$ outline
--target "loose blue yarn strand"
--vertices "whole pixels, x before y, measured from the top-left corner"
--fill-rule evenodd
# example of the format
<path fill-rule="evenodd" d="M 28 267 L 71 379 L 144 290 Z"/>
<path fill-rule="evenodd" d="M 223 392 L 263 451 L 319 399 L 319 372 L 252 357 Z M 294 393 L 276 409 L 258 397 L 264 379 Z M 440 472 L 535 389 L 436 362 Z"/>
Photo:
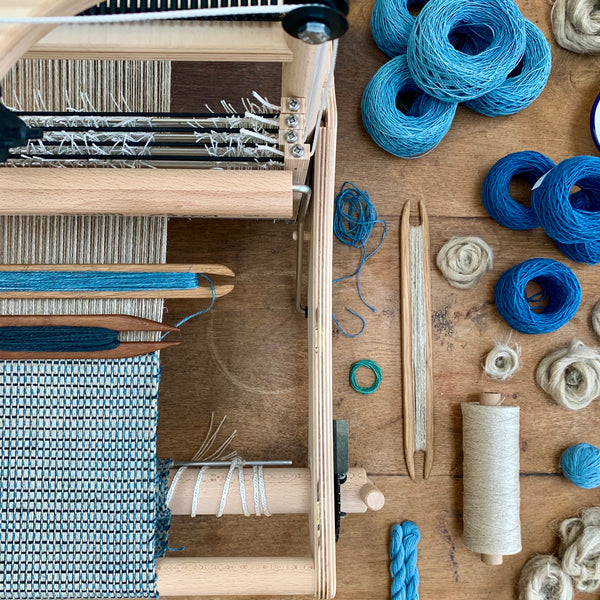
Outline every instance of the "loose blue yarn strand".
<path fill-rule="evenodd" d="M 390 556 L 390 572 L 392 577 L 391 592 L 391 600 L 418 600 L 419 576 L 417 564 L 417 546 L 420 539 L 420 532 L 416 524 L 410 521 L 404 521 L 402 525 L 394 524 L 391 529 Z"/>
<path fill-rule="evenodd" d="M 503 273 L 496 284 L 494 293 L 497 311 L 510 327 L 522 333 L 531 334 L 548 333 L 556 330 L 568 322 L 576 313 L 581 302 L 582 291 L 581 286 L 576 276 L 568 267 L 557 261 L 543 258 L 533 258 L 514 266 Z M 527 284 L 532 281 L 537 283 L 543 289 L 543 295 L 536 293 L 528 297 L 526 291 Z M 547 294 L 548 306 L 532 306 L 531 302 L 541 302 Z"/>
<path fill-rule="evenodd" d="M 379 219 L 377 211 L 367 192 L 359 189 L 353 182 L 345 181 L 342 185 L 334 201 L 334 211 L 333 230 L 336 237 L 344 245 L 361 249 L 362 255 L 357 269 L 350 274 L 334 279 L 332 283 L 337 283 L 356 276 L 356 285 L 359 297 L 363 304 L 373 312 L 377 310 L 365 300 L 360 284 L 360 277 L 361 271 L 365 264 L 380 248 L 384 242 L 387 229 L 386 220 Z M 383 225 L 381 238 L 376 248 L 367 254 L 366 245 L 376 224 Z M 354 334 L 347 333 L 340 325 L 333 313 L 332 318 L 336 326 L 346 337 L 357 337 L 364 331 L 365 325 L 364 318 L 346 306 L 346 311 L 360 319 L 362 325 L 360 331 Z"/>
<path fill-rule="evenodd" d="M 575 485 L 584 489 L 592 489 L 600 487 L 600 449 L 590 444 L 584 443 L 580 443 L 569 447 L 562 454 L 559 463 L 565 477 Z"/>

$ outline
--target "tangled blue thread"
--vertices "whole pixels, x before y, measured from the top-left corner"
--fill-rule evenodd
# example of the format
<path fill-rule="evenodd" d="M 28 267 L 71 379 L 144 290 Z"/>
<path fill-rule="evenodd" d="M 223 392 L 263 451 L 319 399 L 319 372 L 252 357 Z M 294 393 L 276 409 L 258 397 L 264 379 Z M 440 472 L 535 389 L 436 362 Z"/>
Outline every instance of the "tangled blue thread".
<path fill-rule="evenodd" d="M 371 28 L 374 40 L 381 51 L 391 57 L 406 53 L 409 38 L 416 19 L 409 11 L 410 6 L 423 6 L 428 0 L 376 0 L 371 17 Z"/>
<path fill-rule="evenodd" d="M 546 176 L 538 187 L 533 190 L 531 204 L 538 221 L 549 236 L 558 242 L 566 244 L 576 244 L 600 240 L 600 195 L 598 191 L 600 184 L 600 158 L 589 156 L 576 156 L 562 161 Z M 570 193 L 573 186 L 578 186 L 584 194 L 576 196 Z M 580 208 L 582 202 L 585 202 L 585 208 Z"/>
<path fill-rule="evenodd" d="M 447 102 L 460 102 L 474 99 L 490 92 L 502 85 L 524 55 L 526 43 L 526 32 L 525 21 L 514 0 L 430 0 L 423 8 L 417 18 L 409 39 L 407 54 L 408 65 L 413 79 L 420 89 L 430 95 Z M 457 36 L 469 35 L 475 29 L 488 44 L 475 46 L 473 55 L 465 52 L 455 46 Z"/>
<path fill-rule="evenodd" d="M 510 229 L 519 230 L 535 229 L 538 225 L 538 221 L 532 209 L 519 203 L 510 196 L 509 187 L 511 180 L 516 177 L 524 178 L 530 186 L 534 185 L 538 180 L 555 166 L 554 162 L 539 152 L 531 151 L 523 151 L 510 154 L 500 159 L 489 171 L 482 186 L 482 202 L 485 209 L 492 218 L 501 225 Z"/>
<path fill-rule="evenodd" d="M 374 75 L 364 92 L 361 104 L 363 125 L 374 141 L 382 148 L 393 155 L 404 158 L 414 158 L 427 153 L 439 144 L 450 128 L 456 111 L 456 103 L 441 101 L 420 90 L 412 79 L 405 56 L 397 56 L 382 66 Z"/>
<path fill-rule="evenodd" d="M 364 299 L 360 285 L 360 277 L 361 271 L 366 261 L 376 253 L 384 242 L 387 226 L 385 220 L 379 219 L 377 211 L 366 191 L 361 191 L 353 182 L 345 181 L 342 186 L 334 201 L 334 218 L 333 225 L 334 233 L 338 240 L 347 246 L 361 249 L 362 253 L 361 259 L 356 270 L 350 274 L 334 279 L 333 284 L 356 276 L 356 286 L 360 299 L 372 312 L 376 312 L 375 308 Z M 376 224 L 382 224 L 383 228 L 380 241 L 376 248 L 367 254 L 366 245 Z M 362 333 L 365 327 L 365 321 L 359 314 L 346 307 L 347 311 L 360 319 L 362 326 L 359 332 L 355 334 L 348 334 L 339 324 L 336 318 L 332 313 L 333 321 L 340 331 L 348 337 L 356 337 Z"/>
<path fill-rule="evenodd" d="M 420 539 L 420 532 L 416 524 L 410 521 L 404 521 L 402 525 L 396 524 L 392 525 L 390 548 L 390 572 L 392 577 L 391 594 L 391 600 L 418 600 L 419 576 L 417 564 L 417 546 Z"/>
<path fill-rule="evenodd" d="M 565 477 L 575 485 L 584 489 L 592 489 L 600 486 L 600 449 L 590 444 L 584 443 L 580 443 L 569 447 L 562 454 L 559 463 Z"/>
<path fill-rule="evenodd" d="M 477 98 L 465 102 L 465 106 L 487 116 L 494 117 L 514 114 L 530 105 L 542 92 L 547 82 L 551 68 L 551 51 L 550 46 L 541 30 L 534 23 L 524 19 L 526 36 L 525 52 L 516 66 L 508 75 L 505 81 L 491 91 Z M 480 37 L 475 39 L 481 41 Z"/>
<path fill-rule="evenodd" d="M 568 267 L 557 261 L 543 258 L 532 258 L 512 267 L 502 274 L 495 286 L 495 301 L 498 312 L 508 325 L 522 333 L 532 334 L 552 332 L 568 322 L 576 313 L 581 302 L 581 286 L 576 276 Z M 542 292 L 528 296 L 526 290 L 527 284 L 533 281 L 541 287 Z M 533 305 L 547 299 L 547 306 Z"/>

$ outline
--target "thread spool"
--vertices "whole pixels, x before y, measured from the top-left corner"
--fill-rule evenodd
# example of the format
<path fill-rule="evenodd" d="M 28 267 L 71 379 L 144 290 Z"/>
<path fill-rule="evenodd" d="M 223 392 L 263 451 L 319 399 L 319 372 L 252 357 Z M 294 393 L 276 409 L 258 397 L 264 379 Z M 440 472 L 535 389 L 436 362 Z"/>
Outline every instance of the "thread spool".
<path fill-rule="evenodd" d="M 531 208 L 520 203 L 510 196 L 509 187 L 513 178 L 523 178 L 531 187 L 555 166 L 554 162 L 543 154 L 533 151 L 523 151 L 509 154 L 495 163 L 486 176 L 482 188 L 482 204 L 492 219 L 501 225 L 510 229 L 519 230 L 528 230 L 538 227 L 537 217 Z"/>
<path fill-rule="evenodd" d="M 403 158 L 414 158 L 427 153 L 439 144 L 450 128 L 456 111 L 456 103 L 442 101 L 429 95 L 418 88 L 411 76 L 405 56 L 397 56 L 382 66 L 370 81 L 363 95 L 361 105 L 363 125 L 376 144 L 391 154 Z"/>
<path fill-rule="evenodd" d="M 552 8 L 551 15 L 552 27 L 557 43 L 562 47 L 573 52 L 583 54 L 591 54 L 600 53 L 600 15 L 597 9 L 597 0 L 556 0 Z"/>
<path fill-rule="evenodd" d="M 409 39 L 407 55 L 408 65 L 414 81 L 425 92 L 441 100 L 449 102 L 462 102 L 482 96 L 499 87 L 513 70 L 524 54 L 526 41 L 525 21 L 513 0 L 437 0 L 425 5 L 416 21 Z M 485 48 L 478 46 L 474 48 L 474 54 L 468 54 L 453 45 L 465 35 L 470 35 L 473 31 L 490 40 Z"/>
<path fill-rule="evenodd" d="M 486 94 L 472 100 L 465 102 L 465 106 L 484 115 L 491 117 L 511 115 L 529 106 L 542 92 L 547 82 L 551 68 L 551 49 L 543 33 L 538 27 L 528 20 L 524 20 L 526 37 L 526 42 L 524 54 L 513 70 L 509 73 L 505 81 L 496 88 Z M 480 43 L 488 41 L 479 37 L 473 38 Z"/>
<path fill-rule="evenodd" d="M 581 300 L 581 286 L 576 276 L 568 267 L 557 261 L 541 258 L 533 258 L 514 266 L 503 273 L 496 284 L 494 294 L 498 312 L 508 325 L 519 332 L 529 334 L 548 333 L 556 330 L 568 322 L 578 310 Z M 528 297 L 526 289 L 529 282 L 536 282 L 543 290 Z M 538 303 L 543 300 L 547 300 L 547 306 Z"/>
<path fill-rule="evenodd" d="M 428 0 L 376 0 L 371 17 L 371 29 L 374 40 L 380 50 L 390 57 L 394 57 L 406 53 L 409 38 L 416 19 L 410 12 L 409 8 L 426 4 Z"/>
<path fill-rule="evenodd" d="M 519 553 L 521 549 L 520 518 L 519 513 L 520 499 L 519 476 L 519 407 L 500 406 L 500 393 L 481 393 L 480 403 L 463 403 L 461 407 L 463 419 L 463 536 L 465 545 L 472 551 L 480 554 L 484 564 L 497 565 L 502 564 L 503 556 Z"/>
<path fill-rule="evenodd" d="M 563 161 L 550 171 L 532 191 L 531 205 L 539 223 L 551 238 L 564 244 L 575 244 L 600 240 L 600 199 L 597 190 L 600 185 L 600 158 L 589 156 L 576 156 Z M 573 205 L 570 191 L 575 186 L 579 186 L 586 196 L 578 196 L 578 202 L 586 201 L 587 209 L 577 208 L 578 204 Z"/>

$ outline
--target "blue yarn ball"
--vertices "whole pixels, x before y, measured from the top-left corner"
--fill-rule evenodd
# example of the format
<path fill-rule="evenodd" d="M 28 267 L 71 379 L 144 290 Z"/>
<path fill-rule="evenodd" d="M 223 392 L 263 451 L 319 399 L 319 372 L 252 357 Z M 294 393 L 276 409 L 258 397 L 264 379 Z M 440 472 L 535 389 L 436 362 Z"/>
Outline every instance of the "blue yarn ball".
<path fill-rule="evenodd" d="M 429 0 L 376 0 L 371 17 L 371 28 L 373 37 L 379 49 L 389 56 L 393 57 L 406 53 L 409 37 L 415 22 L 415 18 L 409 11 L 409 6 L 423 6 Z"/>
<path fill-rule="evenodd" d="M 535 229 L 538 225 L 538 221 L 532 209 L 519 203 L 510 196 L 509 187 L 511 180 L 515 177 L 521 177 L 526 180 L 529 185 L 533 186 L 541 177 L 555 166 L 553 161 L 541 153 L 533 151 L 523 151 L 510 154 L 500 159 L 489 171 L 483 183 L 482 190 L 482 204 L 490 216 L 501 225 L 510 229 L 519 230 Z"/>
<path fill-rule="evenodd" d="M 425 92 L 441 100 L 452 102 L 462 102 L 482 96 L 501 86 L 523 57 L 526 43 L 525 20 L 513 0 L 430 0 L 424 7 L 417 18 L 409 39 L 407 55 L 408 63 L 414 81 Z M 461 45 L 456 40 L 464 34 L 467 38 L 475 30 L 484 39 L 489 39 L 488 47 L 477 46 L 475 54 L 460 51 L 454 44 Z"/>
<path fill-rule="evenodd" d="M 590 444 L 584 443 L 580 443 L 569 447 L 562 453 L 559 463 L 565 477 L 574 484 L 579 487 L 585 489 L 592 489 L 600 486 L 600 449 Z"/>
<path fill-rule="evenodd" d="M 513 114 L 529 106 L 543 91 L 550 73 L 552 60 L 550 46 L 541 30 L 530 21 L 525 20 L 526 42 L 525 51 L 520 61 L 502 84 L 487 94 L 466 102 L 465 106 L 487 116 L 493 117 Z"/>
<path fill-rule="evenodd" d="M 582 242 L 574 244 L 566 244 L 559 242 L 555 242 L 558 249 L 568 258 L 576 262 L 585 263 L 592 265 L 600 263 L 600 241 L 592 241 L 590 242 Z M 590 211 L 594 209 L 594 206 L 598 206 L 598 193 L 579 191 L 569 196 L 570 202 L 574 209 Z"/>
<path fill-rule="evenodd" d="M 557 261 L 543 258 L 532 258 L 514 266 L 503 273 L 497 282 L 495 288 L 495 301 L 498 312 L 508 325 L 519 332 L 529 334 L 548 333 L 556 330 L 568 322 L 576 313 L 580 305 L 582 292 L 580 284 L 576 276 L 568 267 Z M 526 286 L 531 281 L 536 283 L 543 289 L 543 298 L 537 293 L 534 298 L 527 298 Z M 540 307 L 538 311 L 529 303 L 545 298 L 549 301 L 546 307 Z"/>
<path fill-rule="evenodd" d="M 405 56 L 398 56 L 385 64 L 378 70 L 366 88 L 362 98 L 362 118 L 365 129 L 376 143 L 386 151 L 403 158 L 417 157 L 430 151 L 438 145 L 450 128 L 456 109 L 457 104 L 440 101 L 421 91 L 415 84 L 410 75 Z M 405 112 L 396 105 L 403 95 L 412 97 L 412 104 Z"/>
<path fill-rule="evenodd" d="M 594 242 L 600 238 L 600 158 L 589 156 L 577 156 L 562 161 L 546 176 L 538 187 L 532 191 L 531 205 L 539 223 L 550 237 L 559 242 L 567 244 L 577 244 L 583 242 Z M 573 186 L 578 186 L 585 194 L 589 202 L 585 209 L 577 208 L 577 201 L 573 204 L 575 194 L 569 194 Z"/>

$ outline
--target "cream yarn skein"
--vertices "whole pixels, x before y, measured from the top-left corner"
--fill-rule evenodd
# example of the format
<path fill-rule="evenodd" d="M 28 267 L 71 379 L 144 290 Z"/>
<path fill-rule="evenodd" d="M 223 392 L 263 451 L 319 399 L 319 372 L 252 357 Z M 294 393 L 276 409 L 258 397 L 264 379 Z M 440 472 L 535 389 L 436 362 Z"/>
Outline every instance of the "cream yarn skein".
<path fill-rule="evenodd" d="M 600 53 L 600 11 L 597 0 L 556 0 L 552 8 L 551 17 L 554 35 L 558 44 L 564 48 L 573 52 L 583 54 L 588 53 L 592 54 Z"/>
<path fill-rule="evenodd" d="M 491 378 L 499 381 L 503 381 L 513 376 L 520 367 L 520 354 L 521 350 L 519 345 L 510 346 L 509 344 L 497 344 L 487 355 L 483 367 L 484 373 Z"/>
<path fill-rule="evenodd" d="M 524 566 L 521 572 L 518 585 L 519 591 L 519 600 L 571 600 L 573 596 L 573 586 L 570 577 L 562 570 L 560 561 L 553 555 L 538 555 L 530 558 Z"/>
<path fill-rule="evenodd" d="M 452 237 L 440 250 L 437 255 L 436 264 L 449 284 L 460 289 L 467 289 L 472 288 L 483 274 L 493 268 L 493 251 L 485 241 L 477 237 Z"/>

